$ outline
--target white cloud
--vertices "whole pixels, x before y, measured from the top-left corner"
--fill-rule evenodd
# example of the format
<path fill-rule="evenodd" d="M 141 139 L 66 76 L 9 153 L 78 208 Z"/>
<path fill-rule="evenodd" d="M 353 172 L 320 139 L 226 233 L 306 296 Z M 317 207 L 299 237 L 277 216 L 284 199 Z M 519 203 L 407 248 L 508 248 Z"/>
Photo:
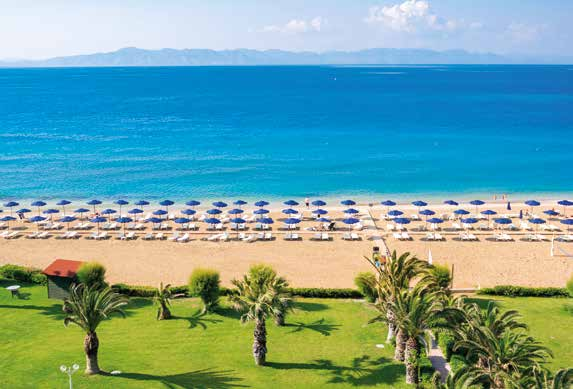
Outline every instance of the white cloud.
<path fill-rule="evenodd" d="M 318 16 L 310 20 L 300 19 L 293 19 L 288 22 L 284 25 L 271 25 L 265 26 L 258 31 L 262 32 L 280 33 L 291 34 L 297 34 L 313 32 L 320 32 L 327 23 L 327 20 L 320 16 Z"/>
<path fill-rule="evenodd" d="M 529 25 L 522 23 L 513 22 L 506 28 L 506 33 L 515 41 L 524 43 L 536 41 L 540 35 L 546 27 L 545 25 Z"/>
<path fill-rule="evenodd" d="M 402 3 L 389 6 L 374 6 L 369 9 L 368 16 L 363 20 L 367 23 L 372 24 L 381 24 L 386 27 L 395 31 L 401 32 L 414 33 L 420 30 L 429 30 L 445 32 L 449 32 L 468 27 L 474 29 L 481 28 L 481 23 L 475 22 L 468 24 L 463 20 L 448 19 L 440 16 L 432 12 L 429 1 L 423 0 L 407 0 Z"/>

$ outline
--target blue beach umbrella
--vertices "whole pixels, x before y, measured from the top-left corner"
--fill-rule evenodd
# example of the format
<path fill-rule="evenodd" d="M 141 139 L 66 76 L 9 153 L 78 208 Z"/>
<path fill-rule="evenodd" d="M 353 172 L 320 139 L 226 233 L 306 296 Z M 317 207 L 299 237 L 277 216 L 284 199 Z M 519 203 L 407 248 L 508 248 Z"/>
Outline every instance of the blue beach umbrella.
<path fill-rule="evenodd" d="M 297 206 L 300 204 L 294 200 L 290 199 L 292 200 L 288 200 L 283 203 L 284 205 L 291 206 Z"/>
<path fill-rule="evenodd" d="M 220 223 L 222 222 L 218 219 L 216 218 L 208 218 L 204 220 L 205 223 L 213 225 Z"/>
<path fill-rule="evenodd" d="M 312 205 L 319 207 L 325 206 L 326 204 L 327 203 L 322 200 L 316 200 L 312 202 Z"/>
<path fill-rule="evenodd" d="M 234 209 L 232 209 L 228 211 L 228 214 L 235 215 L 241 214 L 245 211 L 244 210 L 236 208 Z"/>
<path fill-rule="evenodd" d="M 389 208 L 396 205 L 396 202 L 395 202 L 391 200 L 384 200 L 386 201 L 382 201 L 381 204 L 382 205 L 387 207 L 387 213 L 389 212 Z"/>
<path fill-rule="evenodd" d="M 10 216 L 12 216 L 13 215 L 12 208 L 19 205 L 19 203 L 14 201 L 10 201 L 6 203 L 4 203 L 4 206 L 10 208 Z"/>
<path fill-rule="evenodd" d="M 485 202 L 481 200 L 473 200 L 469 202 L 471 205 L 475 205 L 476 207 L 476 215 L 478 212 L 478 207 L 481 205 L 485 204 Z"/>
<path fill-rule="evenodd" d="M 162 222 L 163 220 L 163 219 L 155 217 L 150 217 L 152 218 L 145 219 L 145 222 L 154 224 L 158 224 Z"/>
<path fill-rule="evenodd" d="M 318 208 L 320 209 L 313 210 L 312 213 L 318 215 L 324 215 L 328 213 L 328 211 Z"/>
<path fill-rule="evenodd" d="M 529 219 L 529 222 L 536 225 L 536 228 L 537 230 L 540 224 L 544 224 L 547 222 L 543 219 L 537 218 L 531 218 L 533 219 Z"/>
<path fill-rule="evenodd" d="M 196 200 L 191 200 L 185 203 L 188 206 L 193 207 L 197 206 L 201 204 L 201 202 Z"/>
<path fill-rule="evenodd" d="M 321 218 L 316 219 L 316 222 L 323 223 L 330 223 L 331 221 L 330 219 L 325 217 L 321 217 Z"/>
<path fill-rule="evenodd" d="M 559 222 L 561 223 L 568 226 L 568 232 L 573 224 L 573 219 L 564 219 Z"/>
<path fill-rule="evenodd" d="M 79 208 L 75 210 L 74 213 L 78 213 L 80 214 L 80 218 L 83 218 L 83 214 L 90 211 L 88 210 L 90 209 L 83 208 Z"/>
<path fill-rule="evenodd" d="M 127 213 L 131 215 L 135 215 L 140 214 L 144 212 L 142 209 L 135 208 L 130 210 Z"/>
<path fill-rule="evenodd" d="M 65 223 L 67 224 L 67 229 L 69 232 L 69 223 L 74 222 L 72 221 L 78 220 L 75 217 L 71 216 L 65 216 L 58 220 L 58 222 Z"/>
<path fill-rule="evenodd" d="M 125 224 L 133 222 L 133 219 L 129 217 L 120 217 L 115 221 L 121 223 L 123 227 L 124 232 L 125 230 Z"/>
<path fill-rule="evenodd" d="M 99 224 L 103 222 L 105 222 L 108 220 L 104 217 L 99 216 L 90 220 L 91 223 L 93 223 L 97 225 L 97 231 L 99 234 Z"/>
<path fill-rule="evenodd" d="M 559 212 L 552 210 L 546 210 L 542 212 L 546 214 L 549 216 L 558 216 L 559 214 Z"/>
<path fill-rule="evenodd" d="M 289 209 L 284 209 L 283 208 L 282 213 L 289 215 L 296 214 L 298 214 L 298 211 L 295 210 L 291 208 L 287 208 Z"/>
<path fill-rule="evenodd" d="M 182 218 L 178 218 L 174 219 L 174 222 L 178 224 L 185 224 L 190 222 L 191 220 L 187 218 L 181 217 Z"/>
<path fill-rule="evenodd" d="M 360 220 L 356 218 L 352 218 L 346 218 L 342 220 L 343 223 L 348 225 L 350 230 L 350 225 L 352 225 L 360 222 Z"/>
<path fill-rule="evenodd" d="M 217 202 L 213 202 L 212 205 L 217 208 L 222 208 L 227 207 L 227 203 L 220 201 L 215 201 Z"/>
<path fill-rule="evenodd" d="M 512 220 L 508 218 L 496 218 L 495 220 L 494 218 L 494 223 L 501 225 L 508 225 L 512 223 Z"/>
<path fill-rule="evenodd" d="M 182 214 L 190 216 L 196 214 L 196 211 L 193 209 L 183 209 L 181 212 Z"/>
<path fill-rule="evenodd" d="M 459 205 L 458 202 L 457 202 L 453 200 L 447 200 L 443 202 L 445 203 L 444 204 L 453 206 L 457 206 Z"/>
<path fill-rule="evenodd" d="M 43 214 L 52 215 L 60 212 L 58 211 L 60 210 L 54 209 L 47 209 L 42 212 Z"/>
<path fill-rule="evenodd" d="M 439 224 L 444 222 L 444 220 L 440 218 L 434 218 L 436 217 L 428 219 L 427 218 L 426 222 L 432 224 Z"/>
<path fill-rule="evenodd" d="M 40 213 L 40 208 L 46 205 L 47 204 L 43 201 L 39 200 L 31 203 L 31 206 L 37 207 L 38 209 L 38 216 Z"/>
<path fill-rule="evenodd" d="M 253 204 L 258 207 L 264 207 L 270 204 L 269 203 L 269 202 L 262 200 L 258 201 Z"/>
<path fill-rule="evenodd" d="M 469 211 L 462 209 L 458 209 L 453 212 L 453 213 L 457 215 L 466 215 L 470 213 Z"/>
<path fill-rule="evenodd" d="M 102 211 L 101 212 L 102 215 L 111 215 L 116 213 L 117 211 L 113 209 L 108 209 L 110 208 L 106 209 L 105 209 Z"/>
<path fill-rule="evenodd" d="M 153 215 L 160 216 L 166 215 L 169 213 L 165 210 L 160 209 L 155 211 L 154 210 Z"/>
<path fill-rule="evenodd" d="M 403 212 L 399 210 L 392 210 L 388 212 L 388 215 L 391 216 L 398 216 L 403 215 Z"/>
<path fill-rule="evenodd" d="M 420 212 L 420 208 L 429 205 L 425 202 L 420 200 L 416 200 L 418 201 L 413 201 L 412 204 L 413 205 L 418 207 L 418 211 Z"/>
<path fill-rule="evenodd" d="M 65 206 L 71 204 L 71 201 L 63 199 L 58 202 L 55 204 L 62 207 L 62 212 L 65 216 Z"/>
<path fill-rule="evenodd" d="M 284 220 L 284 223 L 287 224 L 291 225 L 292 224 L 296 224 L 300 223 L 300 220 L 295 218 L 286 218 L 288 219 Z"/>
<path fill-rule="evenodd" d="M 394 223 L 404 225 L 404 224 L 408 224 L 412 221 L 409 218 L 402 217 L 394 219 Z"/>
<path fill-rule="evenodd" d="M 122 206 L 124 205 L 128 205 L 129 203 L 128 201 L 121 199 L 119 199 L 114 202 L 114 203 L 118 205 L 119 205 L 119 211 L 120 217 L 122 214 Z"/>
<path fill-rule="evenodd" d="M 274 220 L 272 218 L 268 217 L 264 217 L 257 220 L 259 223 L 266 224 L 273 224 L 274 222 Z"/>
<path fill-rule="evenodd" d="M 571 206 L 573 205 L 573 202 L 568 200 L 561 200 L 556 203 L 563 206 L 563 214 L 566 218 L 566 207 Z"/>
<path fill-rule="evenodd" d="M 223 212 L 219 209 L 215 208 L 214 209 L 210 209 L 206 211 L 207 214 L 212 215 L 217 215 L 222 213 Z"/>
<path fill-rule="evenodd" d="M 478 219 L 469 217 L 471 218 L 466 218 L 461 220 L 462 223 L 465 224 L 474 224 L 478 222 Z"/>
<path fill-rule="evenodd" d="M 243 200 L 238 200 L 234 202 L 233 203 L 233 204 L 240 207 L 247 204 L 247 202 Z"/>
<path fill-rule="evenodd" d="M 260 209 L 253 211 L 253 213 L 259 215 L 268 214 L 270 211 L 266 209 L 260 208 L 262 209 Z"/>
<path fill-rule="evenodd" d="M 347 206 L 351 206 L 356 205 L 356 202 L 352 200 L 349 199 L 341 201 L 341 204 Z"/>
<path fill-rule="evenodd" d="M 168 211 L 168 207 L 174 205 L 174 202 L 170 200 L 164 200 L 160 202 L 159 201 L 159 205 L 167 207 L 166 208 L 167 213 Z"/>
<path fill-rule="evenodd" d="M 31 211 L 32 210 L 25 208 L 23 208 L 16 211 L 17 214 L 21 214 L 30 213 Z"/>
<path fill-rule="evenodd" d="M 486 215 L 488 219 L 488 223 L 490 219 L 490 216 L 498 214 L 496 213 L 498 212 L 491 210 L 488 209 L 488 210 L 481 211 L 481 214 Z"/>
<path fill-rule="evenodd" d="M 88 200 L 87 204 L 93 206 L 93 212 L 96 213 L 96 205 L 99 205 L 103 203 L 100 200 L 94 199 L 89 201 Z"/>
<path fill-rule="evenodd" d="M 536 207 L 541 205 L 540 202 L 539 202 L 535 200 L 528 200 L 524 203 L 529 206 L 530 206 L 530 212 L 533 213 L 533 207 Z"/>
<path fill-rule="evenodd" d="M 245 224 L 246 222 L 247 221 L 239 217 L 237 217 L 235 218 L 230 219 L 231 224 L 232 223 L 239 224 Z M 238 229 L 238 226 L 237 227 Z"/>
<path fill-rule="evenodd" d="M 38 228 L 39 230 L 39 222 L 46 220 L 46 218 L 42 216 L 36 215 L 38 216 L 31 217 L 28 222 L 37 223 Z"/>
<path fill-rule="evenodd" d="M 7 224 L 7 225 L 9 229 L 9 222 L 12 221 L 16 220 L 16 218 L 12 216 L 5 216 L 1 218 L 0 217 L 0 221 L 8 223 Z"/>
<path fill-rule="evenodd" d="M 419 214 L 426 216 L 426 220 L 428 216 L 436 215 L 435 214 L 435 212 L 431 210 L 427 209 L 425 209 L 419 212 Z"/>
<path fill-rule="evenodd" d="M 140 201 L 136 201 L 134 204 L 138 206 L 145 206 L 151 204 L 147 201 L 145 200 L 138 200 Z"/>
<path fill-rule="evenodd" d="M 350 215 L 354 214 L 358 214 L 359 212 L 359 211 L 353 208 L 347 208 L 349 209 L 345 209 L 343 212 Z"/>

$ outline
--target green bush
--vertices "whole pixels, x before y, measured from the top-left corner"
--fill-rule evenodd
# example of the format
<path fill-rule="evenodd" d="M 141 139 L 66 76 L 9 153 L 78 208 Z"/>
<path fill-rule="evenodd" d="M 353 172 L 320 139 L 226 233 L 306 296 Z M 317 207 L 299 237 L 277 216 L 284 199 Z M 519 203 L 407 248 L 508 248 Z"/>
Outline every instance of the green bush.
<path fill-rule="evenodd" d="M 215 270 L 196 268 L 191 275 L 189 285 L 189 291 L 191 295 L 200 297 L 204 305 L 203 311 L 206 312 L 210 311 L 217 306 L 220 294 L 220 280 L 219 273 Z"/>
<path fill-rule="evenodd" d="M 493 295 L 515 297 L 568 297 L 569 293 L 566 288 L 544 287 L 529 287 L 505 285 L 501 285 L 490 288 L 484 288 L 477 291 L 477 294 L 484 295 Z"/>
<path fill-rule="evenodd" d="M 573 297 L 573 274 L 569 279 L 566 284 L 566 287 L 571 297 Z"/>
<path fill-rule="evenodd" d="M 345 289 L 323 288 L 290 288 L 286 290 L 292 295 L 297 297 L 318 298 L 339 298 L 356 299 L 360 299 L 365 297 L 361 292 L 355 289 Z"/>
<path fill-rule="evenodd" d="M 361 272 L 355 277 L 354 282 L 360 292 L 365 296 L 366 300 L 370 302 L 374 302 L 378 296 L 376 288 L 376 276 L 371 272 Z"/>
<path fill-rule="evenodd" d="M 104 266 L 96 262 L 89 262 L 81 265 L 78 270 L 76 274 L 79 282 L 91 288 L 102 288 L 106 286 L 105 277 L 106 270 Z"/>
<path fill-rule="evenodd" d="M 45 285 L 47 282 L 47 277 L 39 269 L 31 268 L 15 265 L 8 264 L 0 267 L 0 278 L 12 279 L 17 281 L 38 284 Z"/>
<path fill-rule="evenodd" d="M 453 347 L 455 342 L 454 338 L 450 332 L 446 330 L 436 333 L 438 344 L 443 353 L 447 361 L 450 361 L 453 355 Z"/>
<path fill-rule="evenodd" d="M 435 278 L 438 285 L 440 289 L 445 290 L 449 289 L 452 281 L 451 273 L 449 267 L 445 265 L 432 265 L 429 270 L 430 274 Z"/>

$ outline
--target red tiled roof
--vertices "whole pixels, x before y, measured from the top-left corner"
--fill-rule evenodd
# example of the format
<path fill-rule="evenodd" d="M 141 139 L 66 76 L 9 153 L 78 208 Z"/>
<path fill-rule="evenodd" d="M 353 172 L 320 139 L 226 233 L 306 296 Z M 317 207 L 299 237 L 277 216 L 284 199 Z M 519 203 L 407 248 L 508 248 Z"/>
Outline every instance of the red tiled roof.
<path fill-rule="evenodd" d="M 44 274 L 51 276 L 55 276 L 72 278 L 75 277 L 76 273 L 79 268 L 84 262 L 80 261 L 58 259 L 53 262 L 45 269 L 43 271 Z"/>

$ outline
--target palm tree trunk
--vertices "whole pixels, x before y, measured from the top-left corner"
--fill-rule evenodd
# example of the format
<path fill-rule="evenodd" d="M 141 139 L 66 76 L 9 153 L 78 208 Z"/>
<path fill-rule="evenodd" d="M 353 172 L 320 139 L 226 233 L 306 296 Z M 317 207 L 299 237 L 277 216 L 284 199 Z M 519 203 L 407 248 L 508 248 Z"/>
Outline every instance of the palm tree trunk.
<path fill-rule="evenodd" d="M 419 379 L 418 374 L 419 355 L 418 350 L 418 343 L 416 339 L 410 337 L 406 342 L 405 360 L 406 366 L 406 384 L 418 384 Z"/>
<path fill-rule="evenodd" d="M 285 317 L 284 312 L 280 311 L 278 311 L 275 315 L 275 324 L 278 326 L 284 326 L 285 324 Z"/>
<path fill-rule="evenodd" d="M 264 365 L 266 361 L 266 355 L 267 351 L 266 342 L 266 327 L 264 319 L 256 319 L 254 334 L 253 350 L 253 354 L 255 361 L 256 365 Z"/>
<path fill-rule="evenodd" d="M 98 357 L 99 341 L 96 332 L 88 332 L 84 340 L 84 349 L 86 356 L 86 367 L 85 374 L 99 374 L 100 372 L 98 361 Z"/>
<path fill-rule="evenodd" d="M 161 304 L 159 309 L 158 320 L 167 320 L 171 318 L 171 313 L 169 309 L 166 304 L 162 303 Z"/>
<path fill-rule="evenodd" d="M 396 339 L 395 352 L 394 359 L 398 361 L 404 361 L 405 355 L 406 336 L 405 332 L 401 329 L 398 329 Z"/>
<path fill-rule="evenodd" d="M 390 343 L 392 339 L 395 335 L 396 330 L 395 321 L 394 315 L 392 311 L 388 310 L 387 311 L 386 316 L 388 324 L 388 332 L 387 336 L 386 343 Z"/>

